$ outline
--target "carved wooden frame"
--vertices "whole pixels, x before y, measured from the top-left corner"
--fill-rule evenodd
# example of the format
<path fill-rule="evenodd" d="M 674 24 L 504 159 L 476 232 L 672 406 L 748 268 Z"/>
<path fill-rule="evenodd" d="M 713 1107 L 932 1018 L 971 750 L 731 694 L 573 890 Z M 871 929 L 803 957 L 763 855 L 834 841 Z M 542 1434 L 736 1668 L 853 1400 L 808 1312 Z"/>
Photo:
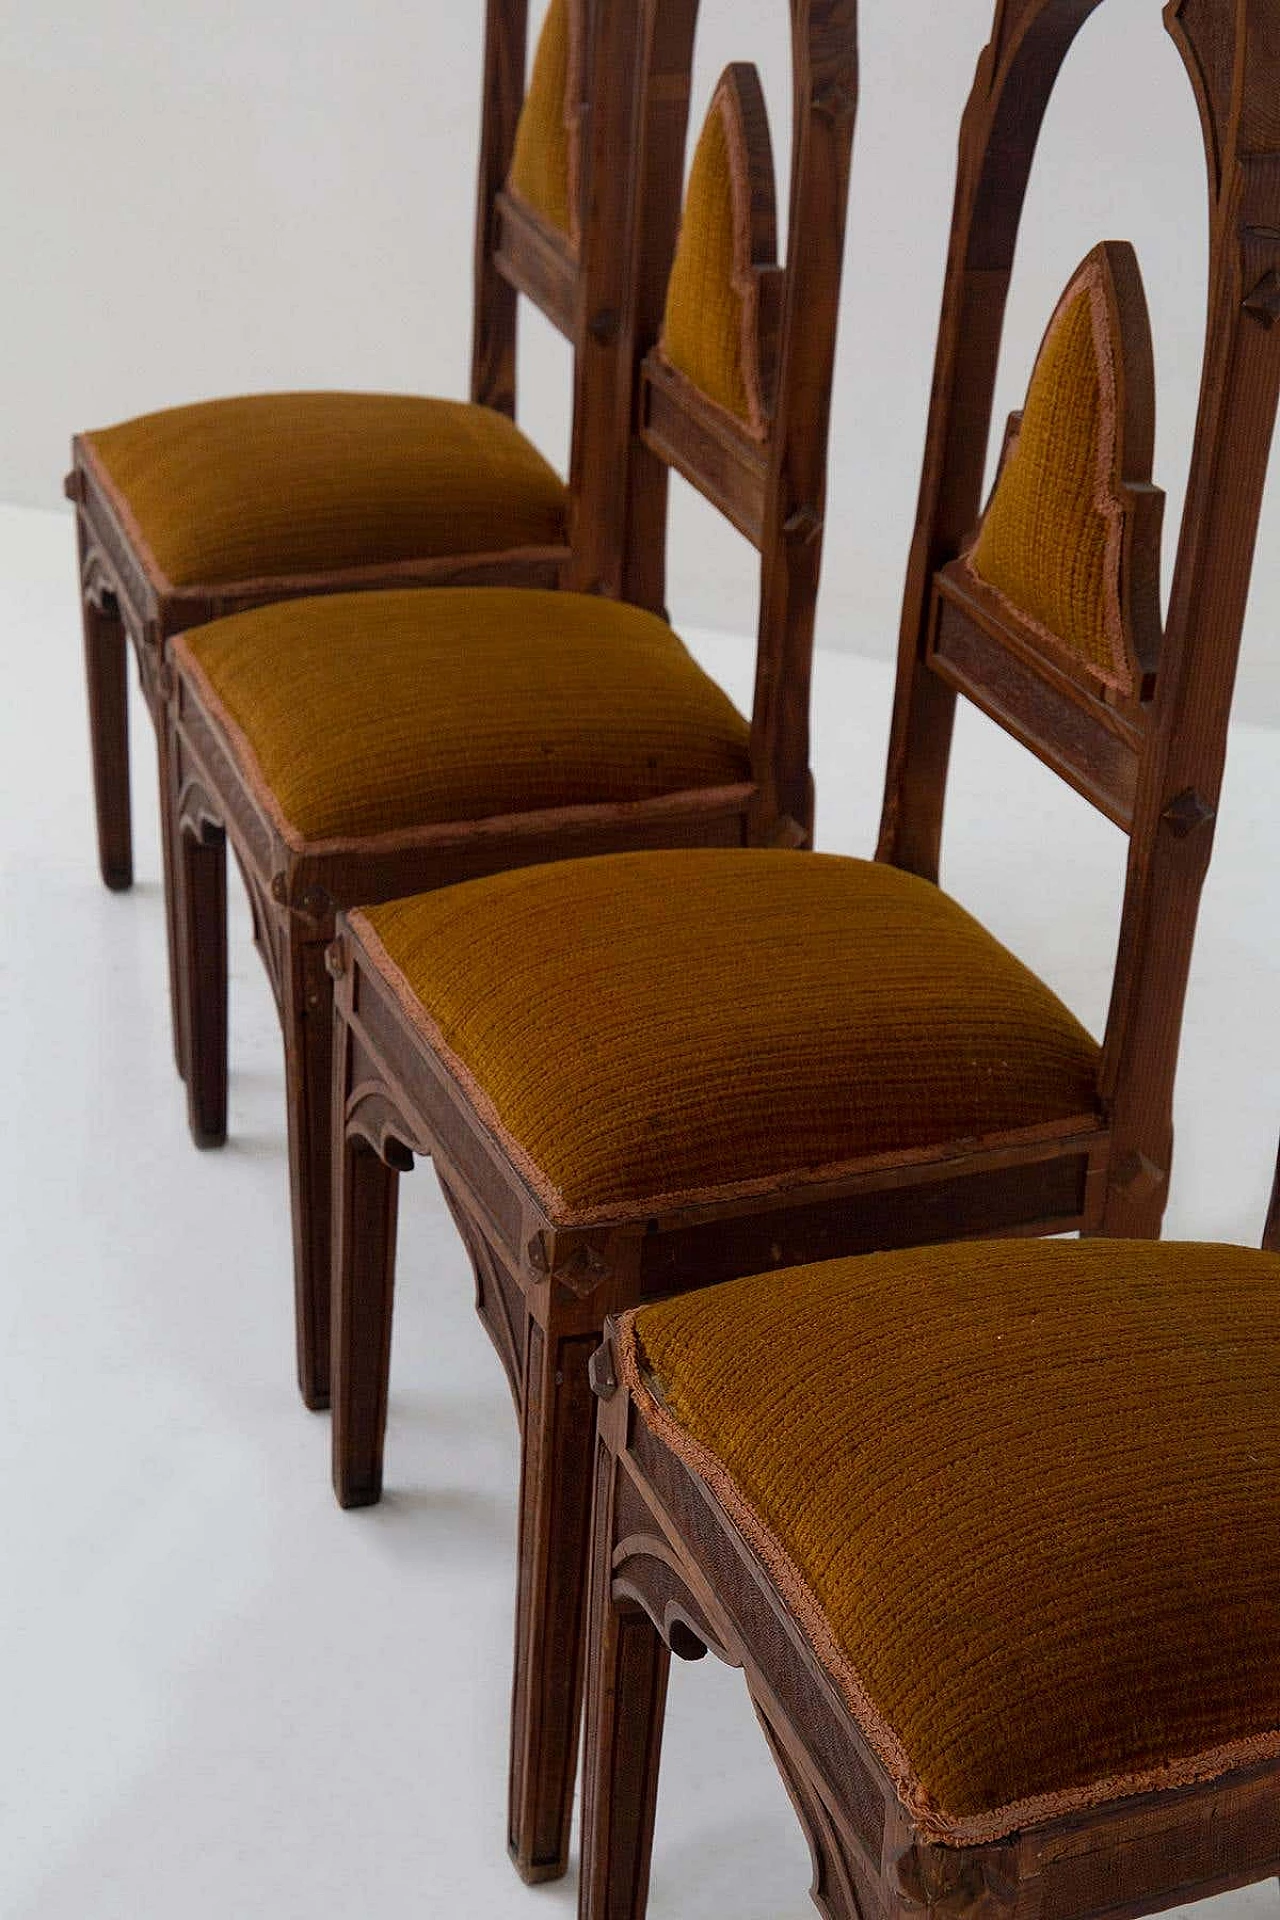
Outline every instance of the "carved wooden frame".
<path fill-rule="evenodd" d="M 614 1364 L 610 1329 L 590 1368 L 599 1401 L 589 1595 L 581 1920 L 644 1920 L 669 1656 L 697 1659 L 708 1650 L 742 1670 L 758 1717 L 808 1840 L 813 1864 L 812 1899 L 826 1920 L 916 1920 L 924 1913 L 985 1920 L 1090 1920 L 1151 1912 L 1275 1875 L 1280 1866 L 1280 1761 L 1255 1762 L 1202 1784 L 1140 1794 L 1036 1823 L 1005 1839 L 967 1847 L 940 1843 L 917 1824 L 759 1558 L 708 1487 L 645 1422 Z"/>
<path fill-rule="evenodd" d="M 1118 956 L 1098 1087 L 1109 1138 L 1097 1216 L 1080 1222 L 1084 1230 L 1143 1236 L 1159 1232 L 1172 1154 L 1172 1094 L 1197 907 L 1213 839 L 1239 642 L 1280 376 L 1280 118 L 1276 105 L 1280 50 L 1266 0 L 1168 0 L 1163 17 L 1191 75 L 1205 138 L 1210 214 L 1210 294 L 1198 424 L 1167 622 L 1157 637 L 1159 495 L 1139 477 L 1149 423 L 1137 422 L 1130 547 L 1140 630 L 1131 636 L 1142 683 L 1126 699 L 1028 646 L 958 564 L 977 520 L 996 368 L 1019 219 L 1039 128 L 1062 58 L 1099 0 L 1003 0 L 964 115 L 953 231 L 917 520 L 909 569 L 878 857 L 936 881 L 955 698 L 962 691 L 1128 833 L 1130 847 Z"/>
<path fill-rule="evenodd" d="M 334 1478 L 346 1505 L 377 1499 L 380 1488 L 394 1237 L 356 1232 L 352 1193 L 376 1190 L 378 1219 L 392 1213 L 399 1170 L 424 1151 L 436 1159 L 480 1270 L 498 1274 L 551 1341 L 578 1337 L 585 1306 L 597 1317 L 657 1294 L 832 1255 L 981 1235 L 1158 1231 L 1169 1152 L 1157 1121 L 1171 1078 L 1181 991 L 1170 994 L 1149 1070 L 1137 1059 L 1119 1076 L 1110 1033 L 1098 1109 L 1053 1126 L 862 1160 L 823 1180 L 781 1178 L 770 1187 L 587 1220 L 553 1217 L 360 936 L 341 919 L 332 962 L 340 975 L 333 1176 L 341 1225 L 335 1264 Z M 1261 0 L 1185 0 L 1176 18 L 1208 128 L 1215 268 L 1202 410 L 1180 580 L 1214 583 L 1196 635 L 1176 598 L 1146 735 L 1161 743 L 1159 764 L 1145 751 L 1134 803 L 1135 874 L 1151 923 L 1139 943 L 1131 911 L 1117 969 L 1117 1004 L 1136 996 L 1143 1012 L 1125 1031 L 1150 1033 L 1152 981 L 1177 984 L 1159 945 L 1169 927 L 1189 933 L 1188 877 L 1198 878 L 1209 848 L 1197 795 L 1215 783 L 1280 367 L 1280 336 L 1257 310 L 1262 285 L 1280 313 L 1280 267 L 1262 274 L 1257 222 L 1276 205 L 1268 244 L 1280 260 L 1280 154 L 1265 143 L 1280 126 L 1280 43 Z M 923 731 L 921 701 L 955 697 L 913 648 L 931 636 L 936 573 L 958 556 L 978 513 L 990 395 L 1016 228 L 1038 129 L 1063 57 L 1098 0 L 1001 0 L 966 111 L 934 405 L 906 610 L 913 646 L 904 654 L 883 856 L 909 869 L 936 871 L 936 815 L 921 813 L 916 788 L 940 802 L 945 761 L 920 757 L 946 733 Z M 572 1446 L 558 1427 L 553 1471 L 544 1446 L 532 1456 L 526 1401 L 523 1511 L 554 1527 L 551 1486 L 576 1489 L 589 1471 L 585 1430 Z M 848 67 L 796 89 L 818 138 L 830 139 Z M 792 21 L 817 29 L 852 36 L 851 8 L 794 5 Z M 534 1877 L 564 1864 L 527 1848 L 517 1811 L 511 1837 L 522 1870 Z M 362 1089 L 375 1089 L 390 1153 L 360 1131 Z M 516 1724 L 512 1808 L 518 1810 L 535 1766 Z M 580 1566 L 582 1530 L 566 1527 L 551 1559 Z M 902 760 L 904 714 L 917 751 L 908 771 Z M 1216 496 L 1206 481 L 1221 463 L 1231 471 Z M 654 364 L 648 359 L 642 408 L 652 405 Z M 653 457 L 647 426 L 635 458 Z M 580 1388 L 562 1366 L 563 1392 Z"/>

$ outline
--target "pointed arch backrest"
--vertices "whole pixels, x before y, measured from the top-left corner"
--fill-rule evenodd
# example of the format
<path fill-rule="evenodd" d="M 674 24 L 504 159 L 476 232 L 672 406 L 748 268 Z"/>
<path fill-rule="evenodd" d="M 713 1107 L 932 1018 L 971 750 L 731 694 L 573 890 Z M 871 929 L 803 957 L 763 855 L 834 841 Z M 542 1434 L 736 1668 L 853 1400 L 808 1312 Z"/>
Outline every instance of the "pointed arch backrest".
<path fill-rule="evenodd" d="M 583 240 L 582 204 L 590 0 L 548 0 L 526 86 L 529 0 L 487 0 L 482 90 L 482 114 L 476 218 L 471 398 L 512 416 L 515 410 L 517 295 L 524 293 L 572 340 L 577 319 L 577 287 Z"/>
<path fill-rule="evenodd" d="M 1238 651 L 1280 381 L 1280 13 L 1272 0 L 1170 0 L 1163 16 L 1188 69 L 1201 112 L 1209 186 L 1209 300 L 1198 419 L 1165 627 L 1147 682 L 1108 704 L 1075 676 L 1012 645 L 986 609 L 964 605 L 956 571 L 976 524 L 1003 318 L 1020 215 L 1039 129 L 1061 63 L 1081 25 L 1103 0 L 1001 0 L 963 120 L 954 215 L 919 504 L 907 581 L 879 857 L 936 880 L 955 694 L 962 689 L 1128 831 L 1130 846 L 1118 959 L 1104 1048 L 1100 1093 L 1110 1118 L 1120 1189 L 1148 1199 L 1168 1175 L 1172 1089 L 1199 894 L 1211 849 Z"/>
<path fill-rule="evenodd" d="M 1078 267 L 1057 305 L 1036 359 L 1023 410 L 1011 417 L 998 476 L 980 522 L 951 576 L 1006 633 L 1081 682 L 1087 693 L 1138 709 L 1149 690 L 1159 651 L 1158 532 L 1163 496 L 1150 485 L 1154 427 L 1154 370 L 1149 321 L 1137 257 L 1129 243 L 1103 242 Z"/>
<path fill-rule="evenodd" d="M 751 756 L 761 817 L 782 820 L 783 838 L 808 838 L 812 805 L 808 767 L 808 688 L 825 507 L 827 438 L 857 81 L 856 0 L 790 0 L 793 108 L 787 263 L 772 267 L 771 162 L 757 81 L 741 69 L 728 70 L 713 110 L 736 145 L 739 176 L 735 271 L 741 284 L 753 276 L 755 355 L 745 348 L 738 365 L 756 385 L 741 415 L 698 386 L 662 349 L 669 281 L 681 226 L 683 169 L 698 0 L 598 0 L 596 65 L 634 62 L 638 75 L 636 228 L 630 280 L 618 299 L 632 363 L 639 371 L 630 459 L 624 565 L 617 581 L 600 583 L 639 605 L 664 607 L 667 473 L 675 467 L 742 531 L 761 553 L 761 589 Z"/>
<path fill-rule="evenodd" d="M 654 361 L 690 388 L 688 403 L 718 408 L 732 425 L 759 441 L 766 439 L 772 411 L 779 272 L 777 267 L 774 168 L 766 107 L 757 69 L 745 62 L 727 67 L 715 89 L 691 164 Z"/>

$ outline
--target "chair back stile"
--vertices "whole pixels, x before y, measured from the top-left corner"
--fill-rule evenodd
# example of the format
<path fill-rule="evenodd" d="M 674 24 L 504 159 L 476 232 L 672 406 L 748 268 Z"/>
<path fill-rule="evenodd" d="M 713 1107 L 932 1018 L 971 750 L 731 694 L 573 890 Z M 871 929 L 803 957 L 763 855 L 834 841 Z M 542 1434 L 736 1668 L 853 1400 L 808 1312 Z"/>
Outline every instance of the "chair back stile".
<path fill-rule="evenodd" d="M 1149 737 L 1141 766 L 1129 855 L 1117 970 L 1105 1036 L 1101 1091 L 1109 1106 L 1120 1185 L 1106 1216 L 1108 1230 L 1124 1234 L 1153 1184 L 1163 1196 L 1172 1148 L 1172 1093 L 1199 899 L 1212 848 L 1241 636 L 1280 386 L 1280 109 L 1280 22 L 1266 0 L 1234 0 L 1233 78 L 1209 78 L 1222 45 L 1225 6 L 1209 7 L 1204 0 L 1171 0 L 1164 16 L 1195 83 L 1205 130 L 1210 193 L 1209 309 L 1199 409 Z"/>
<path fill-rule="evenodd" d="M 803 247 L 790 246 L 781 314 L 775 411 L 771 438 L 762 551 L 762 581 L 751 748 L 759 814 L 791 823 L 792 838 L 812 840 L 813 794 L 809 766 L 809 719 L 811 662 L 826 505 L 827 449 L 835 350 L 834 332 L 821 321 L 824 290 L 840 284 L 844 220 L 833 221 L 832 210 L 846 207 L 858 79 L 855 0 L 809 0 L 793 7 L 794 140 L 788 234 L 807 236 Z"/>
<path fill-rule="evenodd" d="M 658 612 L 664 608 L 668 473 L 674 467 L 754 544 L 761 557 L 756 677 L 752 719 L 753 807 L 748 837 L 804 844 L 812 833 L 812 786 L 808 763 L 809 671 L 825 509 L 827 438 L 857 79 L 856 11 L 852 0 L 791 0 L 793 126 L 788 235 L 805 237 L 781 267 L 774 261 L 773 168 L 765 109 L 753 67 L 727 69 L 712 106 L 724 108 L 733 206 L 734 292 L 743 301 L 742 350 L 750 403 L 743 413 L 708 392 L 678 363 L 669 303 L 684 244 L 682 181 L 697 0 L 646 0 L 633 22 L 610 0 L 600 0 L 596 66 L 639 61 L 635 226 L 620 364 L 640 369 L 630 447 L 623 565 L 617 587 L 624 598 Z M 699 184 L 699 149 L 689 187 Z"/>
<path fill-rule="evenodd" d="M 514 418 L 516 401 L 517 287 L 501 272 L 496 258 L 500 227 L 497 201 L 509 175 L 524 92 L 528 25 L 528 0 L 488 0 L 486 12 L 475 232 L 471 399 Z"/>
<path fill-rule="evenodd" d="M 1210 213 L 1209 302 L 1199 410 L 1167 620 L 1159 631 L 1160 492 L 1150 484 L 1150 340 L 1132 251 L 1112 244 L 1101 250 L 1113 323 L 1117 465 L 1112 505 L 1124 535 L 1119 567 L 1124 619 L 1112 674 L 1037 641 L 1034 623 L 977 582 L 965 564 L 974 547 L 1003 320 L 1022 208 L 1041 123 L 1063 59 L 1099 0 L 1004 0 L 962 121 L 953 226 L 916 527 L 908 569 L 878 858 L 936 882 L 956 692 L 961 691 L 1130 835 L 1117 964 L 1098 1084 L 1111 1138 L 1101 1230 L 1117 1234 L 1158 1232 L 1172 1151 L 1172 1090 L 1199 896 L 1211 852 L 1239 645 L 1280 381 L 1280 51 L 1280 27 L 1267 0 L 1170 0 L 1163 15 L 1196 91 L 1205 139 Z"/>

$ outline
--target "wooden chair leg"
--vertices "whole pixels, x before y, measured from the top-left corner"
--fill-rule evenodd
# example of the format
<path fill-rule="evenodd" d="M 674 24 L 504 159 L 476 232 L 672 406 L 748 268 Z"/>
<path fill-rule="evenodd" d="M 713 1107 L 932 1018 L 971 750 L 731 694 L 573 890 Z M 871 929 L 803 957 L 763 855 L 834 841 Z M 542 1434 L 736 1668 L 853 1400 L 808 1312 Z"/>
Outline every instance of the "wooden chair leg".
<path fill-rule="evenodd" d="M 283 1030 L 285 1047 L 288 1148 L 292 1212 L 298 1383 L 305 1403 L 313 1411 L 330 1406 L 330 1298 L 332 1286 L 331 1139 L 332 1064 L 334 1015 L 331 983 L 324 962 L 326 940 L 300 940 L 287 929 L 285 939 Z"/>
<path fill-rule="evenodd" d="M 599 1445 L 589 1578 L 582 1834 L 579 1920 L 642 1920 L 646 1909 L 670 1651 L 641 1607 L 613 1600 L 612 1589 L 614 1533 L 612 1492 L 618 1468 L 607 1448 Z"/>
<path fill-rule="evenodd" d="M 558 1334 L 553 1312 L 548 1327 L 530 1318 L 526 1325 L 515 1662 L 510 1759 L 508 1848 L 519 1873 L 529 1883 L 557 1878 L 566 1871 L 578 1741 L 584 1649 L 586 1563 L 590 1520 L 594 1404 L 588 1380 L 589 1361 L 600 1334 Z"/>
<path fill-rule="evenodd" d="M 173 830 L 179 846 L 178 998 L 181 1007 L 189 1124 L 193 1140 L 202 1149 L 225 1144 L 227 1099 L 227 1004 L 226 865 L 225 834 L 221 828 L 207 823 L 198 830 L 189 824 Z"/>
<path fill-rule="evenodd" d="M 185 1028 L 181 966 L 180 901 L 181 878 L 178 871 L 176 814 L 177 798 L 172 779 L 172 744 L 163 712 L 156 727 L 157 764 L 161 826 L 162 878 L 168 958 L 171 1035 L 176 1069 L 180 1078 L 186 1079 Z"/>
<path fill-rule="evenodd" d="M 126 633 L 114 603 L 107 596 L 100 605 L 85 597 L 82 602 L 84 653 L 99 861 L 102 879 L 110 890 L 127 890 L 133 883 L 133 866 L 130 801 Z"/>
<path fill-rule="evenodd" d="M 334 1253 L 332 1319 L 332 1473 L 334 1489 L 340 1505 L 347 1509 L 375 1504 L 381 1496 L 391 1342 L 399 1172 L 385 1163 L 363 1139 L 347 1137 L 339 1106 L 333 1134 L 333 1204 L 336 1239 Z"/>

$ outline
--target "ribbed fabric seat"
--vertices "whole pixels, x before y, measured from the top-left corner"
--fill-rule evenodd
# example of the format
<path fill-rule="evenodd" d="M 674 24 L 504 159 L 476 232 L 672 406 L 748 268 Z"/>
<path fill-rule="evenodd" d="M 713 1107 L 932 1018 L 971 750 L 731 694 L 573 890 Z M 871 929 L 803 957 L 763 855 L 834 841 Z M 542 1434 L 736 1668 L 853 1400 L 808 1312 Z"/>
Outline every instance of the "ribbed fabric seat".
<path fill-rule="evenodd" d="M 582 1220 L 647 1210 L 661 1200 L 812 1172 L 868 1156 L 1095 1116 L 1098 1047 L 1060 1001 L 969 915 L 932 885 L 890 867 L 830 856 L 741 849 L 625 854 L 509 873 L 356 914 L 352 923 L 464 1081 L 555 1219 Z"/>
<path fill-rule="evenodd" d="M 84 436 L 122 513 L 172 587 L 187 588 L 390 564 L 440 556 L 503 553 L 519 547 L 562 546 L 566 539 L 566 491 L 555 471 L 508 418 L 488 408 L 438 399 L 366 393 L 314 392 L 233 397 L 149 414 Z"/>
<path fill-rule="evenodd" d="M 710 1486 L 762 1559 L 910 1809 L 935 1837 L 968 1844 L 1126 1793 L 1202 1779 L 1280 1750 L 1280 1258 L 1233 1246 L 1047 1241 L 950 1245 L 803 1267 L 688 1294 L 624 1317 L 618 1356 L 642 1417 Z"/>
<path fill-rule="evenodd" d="M 173 652 L 208 704 L 239 737 L 239 759 L 287 835 L 298 844 L 556 808 L 634 802 L 691 789 L 741 785 L 750 779 L 747 724 L 661 618 L 597 596 L 494 588 L 352 594 L 283 603 L 208 624 L 179 638 Z"/>

